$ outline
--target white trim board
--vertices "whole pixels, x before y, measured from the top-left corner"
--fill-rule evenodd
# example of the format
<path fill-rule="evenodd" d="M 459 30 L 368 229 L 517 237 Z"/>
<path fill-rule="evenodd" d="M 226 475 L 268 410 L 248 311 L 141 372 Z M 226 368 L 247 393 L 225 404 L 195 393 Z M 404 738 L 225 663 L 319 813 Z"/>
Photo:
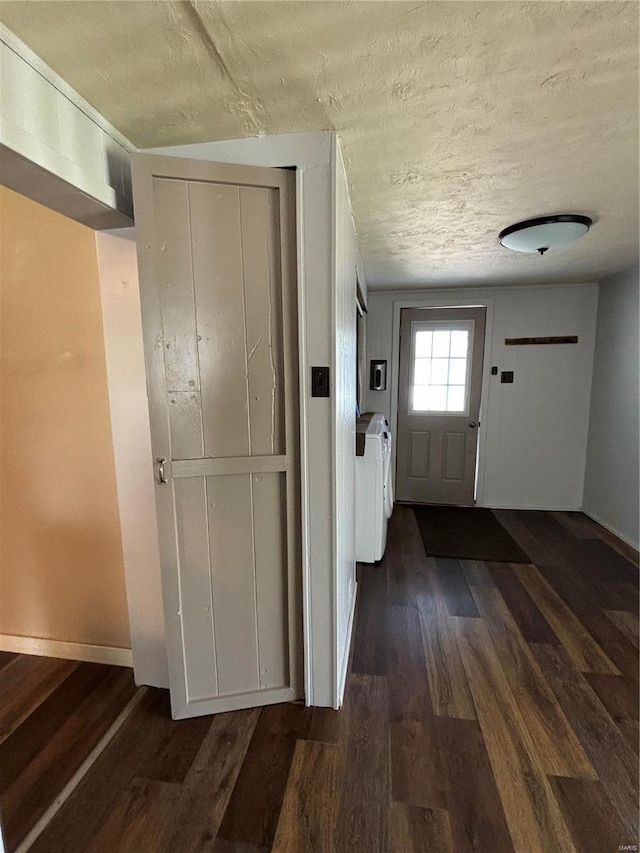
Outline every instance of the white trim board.
<path fill-rule="evenodd" d="M 492 290 L 499 291 L 510 291 L 534 288 L 539 289 L 555 289 L 559 287 L 589 286 L 598 285 L 599 280 L 587 280 L 578 282 L 534 283 L 536 282 L 507 284 L 488 282 L 472 282 L 456 285 L 444 285 L 439 283 L 431 285 L 422 284 L 418 287 L 410 288 L 403 286 L 399 288 L 377 287 L 368 286 L 368 296 L 392 296 L 398 299 L 410 299 L 413 294 L 422 297 L 434 295 L 445 294 L 453 298 L 457 298 L 456 294 Z"/>
<path fill-rule="evenodd" d="M 0 62 L 3 68 L 3 87 L 0 99 L 0 135 L 3 151 L 1 168 L 6 176 L 3 182 L 12 189 L 96 230 L 129 226 L 133 218 L 130 187 L 129 154 L 135 147 L 86 101 L 10 31 L 0 24 Z"/>
<path fill-rule="evenodd" d="M 130 649 L 53 640 L 4 634 L 0 634 L 0 651 L 65 659 L 114 665 L 117 666 L 132 667 L 133 663 L 132 653 Z"/>
<path fill-rule="evenodd" d="M 338 492 L 339 488 L 337 464 L 338 397 L 336 390 L 339 379 L 340 359 L 339 349 L 340 343 L 337 338 L 337 333 L 339 314 L 339 301 L 336 297 L 336 287 L 339 275 L 339 260 L 337 256 L 338 236 L 337 232 L 336 185 L 336 139 L 333 135 L 331 139 L 330 170 L 330 259 L 330 289 L 331 343 L 330 366 L 331 375 L 330 410 L 331 480 L 331 515 L 332 531 L 331 554 L 332 569 L 331 574 L 331 633 L 332 655 L 334 662 L 332 669 L 333 705 L 336 709 L 340 707 L 341 701 L 339 680 L 341 675 L 338 644 L 339 606 L 339 580 L 341 549 L 340 551 Z"/>
<path fill-rule="evenodd" d="M 550 505 L 516 504 L 505 505 L 493 503 L 482 507 L 492 510 L 523 511 L 559 512 L 581 512 L 582 510 L 579 506 L 569 505 Z"/>
<path fill-rule="evenodd" d="M 311 548 L 310 539 L 309 476 L 309 452 L 308 429 L 309 420 L 308 399 L 310 391 L 304 357 L 307 351 L 307 318 L 305 263 L 306 252 L 305 239 L 305 183 L 303 169 L 296 169 L 296 258 L 298 310 L 297 315 L 299 387 L 299 411 L 300 415 L 299 440 L 300 512 L 300 536 L 302 579 L 303 657 L 305 700 L 306 706 L 313 706 L 315 701 L 313 671 L 314 673 L 313 614 L 310 592 L 311 565 L 309 556 Z"/>
<path fill-rule="evenodd" d="M 581 512 L 589 518 L 607 530 L 627 545 L 636 550 L 640 550 L 639 543 L 631 541 L 630 539 L 597 515 L 581 506 L 577 511 Z"/>
<path fill-rule="evenodd" d="M 0 41 L 4 44 L 50 84 L 88 118 L 126 150 L 130 152 L 135 151 L 136 147 L 121 133 L 112 125 L 87 101 L 35 53 L 11 31 L 4 24 L 0 23 Z"/>
<path fill-rule="evenodd" d="M 345 646 L 342 653 L 342 660 L 339 664 L 340 668 L 334 707 L 339 710 L 343 704 L 350 657 L 351 647 L 353 640 L 353 629 L 355 618 L 358 585 L 356 581 L 353 588 L 353 593 L 345 639 Z"/>

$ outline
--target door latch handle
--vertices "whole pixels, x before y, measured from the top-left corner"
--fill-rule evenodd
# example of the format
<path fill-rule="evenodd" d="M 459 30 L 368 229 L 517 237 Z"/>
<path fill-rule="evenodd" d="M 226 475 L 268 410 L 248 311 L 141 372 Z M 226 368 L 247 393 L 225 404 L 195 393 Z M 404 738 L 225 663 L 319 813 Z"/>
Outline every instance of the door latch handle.
<path fill-rule="evenodd" d="M 470 421 L 468 425 L 471 428 L 475 428 L 479 425 L 474 421 Z"/>
<path fill-rule="evenodd" d="M 167 481 L 165 473 L 165 468 L 166 458 L 160 457 L 156 459 L 157 466 L 158 484 L 167 484 Z"/>

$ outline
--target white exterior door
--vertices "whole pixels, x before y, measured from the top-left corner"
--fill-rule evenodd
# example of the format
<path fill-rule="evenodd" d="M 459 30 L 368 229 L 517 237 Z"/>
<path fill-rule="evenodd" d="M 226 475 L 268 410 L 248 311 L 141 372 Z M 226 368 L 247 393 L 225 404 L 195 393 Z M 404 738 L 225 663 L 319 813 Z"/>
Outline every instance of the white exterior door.
<path fill-rule="evenodd" d="M 460 505 L 473 505 L 474 499 L 486 308 L 451 308 L 447 309 L 406 309 L 402 311 L 399 385 L 396 490 L 397 500 L 403 501 Z"/>
<path fill-rule="evenodd" d="M 297 699 L 302 695 L 300 583 L 297 361 L 295 325 L 295 173 L 286 170 L 227 165 L 141 154 L 133 156 L 133 178 L 146 364 L 156 482 L 156 496 L 173 716 L 180 718 Z"/>

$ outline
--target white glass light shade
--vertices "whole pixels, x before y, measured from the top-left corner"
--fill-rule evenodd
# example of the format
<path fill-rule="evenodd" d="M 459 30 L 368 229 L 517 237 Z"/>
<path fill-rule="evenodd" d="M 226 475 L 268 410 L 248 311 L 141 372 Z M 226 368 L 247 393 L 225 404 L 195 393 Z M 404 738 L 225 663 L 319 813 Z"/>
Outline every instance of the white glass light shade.
<path fill-rule="evenodd" d="M 502 245 L 514 251 L 526 253 L 535 253 L 544 254 L 547 250 L 557 248 L 574 241 L 588 232 L 592 222 L 587 216 L 568 214 L 554 216 L 542 217 L 518 223 L 505 229 L 500 233 L 499 238 Z"/>

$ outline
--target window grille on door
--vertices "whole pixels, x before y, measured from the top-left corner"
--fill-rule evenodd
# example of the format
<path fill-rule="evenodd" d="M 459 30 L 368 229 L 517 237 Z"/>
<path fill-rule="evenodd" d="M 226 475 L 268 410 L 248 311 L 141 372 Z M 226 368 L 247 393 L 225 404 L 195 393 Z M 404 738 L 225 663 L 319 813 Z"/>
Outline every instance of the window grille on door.
<path fill-rule="evenodd" d="M 409 413 L 468 414 L 471 354 L 473 345 L 473 321 L 451 323 L 441 322 L 412 322 L 412 350 L 409 407 Z"/>

